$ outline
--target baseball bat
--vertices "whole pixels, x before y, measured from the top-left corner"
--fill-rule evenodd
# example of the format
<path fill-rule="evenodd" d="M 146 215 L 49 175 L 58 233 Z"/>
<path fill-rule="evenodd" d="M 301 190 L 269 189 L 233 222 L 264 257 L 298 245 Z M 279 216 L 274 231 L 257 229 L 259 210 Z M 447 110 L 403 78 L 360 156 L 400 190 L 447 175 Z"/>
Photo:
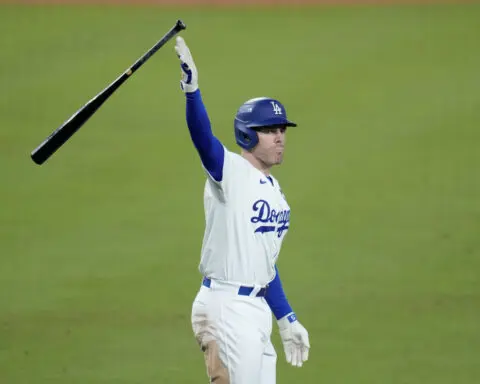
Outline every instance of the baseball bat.
<path fill-rule="evenodd" d="M 144 54 L 130 67 L 109 85 L 85 104 L 58 128 L 54 131 L 36 148 L 31 153 L 31 158 L 36 164 L 41 165 L 61 147 L 101 106 L 129 77 L 145 63 L 148 59 L 181 30 L 186 29 L 186 25 L 181 20 L 177 20 L 176 24 L 151 48 Z"/>

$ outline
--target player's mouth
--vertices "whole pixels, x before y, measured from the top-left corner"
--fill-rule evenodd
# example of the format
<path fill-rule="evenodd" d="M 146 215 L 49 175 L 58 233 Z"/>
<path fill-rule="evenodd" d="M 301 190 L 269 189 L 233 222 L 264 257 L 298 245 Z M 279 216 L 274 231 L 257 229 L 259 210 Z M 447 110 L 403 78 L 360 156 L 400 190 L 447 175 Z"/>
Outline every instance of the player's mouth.
<path fill-rule="evenodd" d="M 283 146 L 281 147 L 276 147 L 275 150 L 275 163 L 279 164 L 280 163 L 282 162 L 283 157 L 284 147 Z"/>

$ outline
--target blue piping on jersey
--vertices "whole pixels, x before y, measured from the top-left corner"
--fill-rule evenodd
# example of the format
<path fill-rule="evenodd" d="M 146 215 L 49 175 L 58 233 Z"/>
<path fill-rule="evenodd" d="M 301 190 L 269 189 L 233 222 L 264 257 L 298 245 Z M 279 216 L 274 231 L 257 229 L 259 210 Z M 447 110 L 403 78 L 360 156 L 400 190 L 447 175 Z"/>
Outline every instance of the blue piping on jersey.
<path fill-rule="evenodd" d="M 211 176 L 218 182 L 222 181 L 223 176 L 224 154 L 224 148 L 221 142 L 213 135 L 209 118 L 201 96 L 200 90 L 198 89 L 194 92 L 190 93 L 186 93 L 186 119 L 191 138 L 204 166 Z"/>

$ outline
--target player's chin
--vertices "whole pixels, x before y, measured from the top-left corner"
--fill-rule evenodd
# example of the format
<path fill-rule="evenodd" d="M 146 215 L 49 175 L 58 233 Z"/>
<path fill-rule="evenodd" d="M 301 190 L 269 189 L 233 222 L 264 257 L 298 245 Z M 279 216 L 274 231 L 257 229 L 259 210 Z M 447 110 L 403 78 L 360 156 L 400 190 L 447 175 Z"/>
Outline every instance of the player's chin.
<path fill-rule="evenodd" d="M 283 152 L 277 152 L 274 157 L 273 162 L 274 165 L 278 165 L 282 163 L 283 161 Z"/>

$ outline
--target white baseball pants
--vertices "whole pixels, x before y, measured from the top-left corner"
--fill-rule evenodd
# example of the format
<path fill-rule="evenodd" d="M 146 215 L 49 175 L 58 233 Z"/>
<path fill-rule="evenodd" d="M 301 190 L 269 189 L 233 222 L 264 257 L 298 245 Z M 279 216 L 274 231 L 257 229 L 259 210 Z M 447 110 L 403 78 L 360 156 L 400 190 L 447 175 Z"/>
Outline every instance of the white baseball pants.
<path fill-rule="evenodd" d="M 263 297 L 256 297 L 260 288 L 255 288 L 249 296 L 238 295 L 239 285 L 232 284 L 211 280 L 210 288 L 202 285 L 193 302 L 191 318 L 193 330 L 196 339 L 204 352 L 207 371 L 211 383 L 220 384 L 276 384 L 276 365 L 277 355 L 271 342 L 272 322 L 271 310 Z"/>

